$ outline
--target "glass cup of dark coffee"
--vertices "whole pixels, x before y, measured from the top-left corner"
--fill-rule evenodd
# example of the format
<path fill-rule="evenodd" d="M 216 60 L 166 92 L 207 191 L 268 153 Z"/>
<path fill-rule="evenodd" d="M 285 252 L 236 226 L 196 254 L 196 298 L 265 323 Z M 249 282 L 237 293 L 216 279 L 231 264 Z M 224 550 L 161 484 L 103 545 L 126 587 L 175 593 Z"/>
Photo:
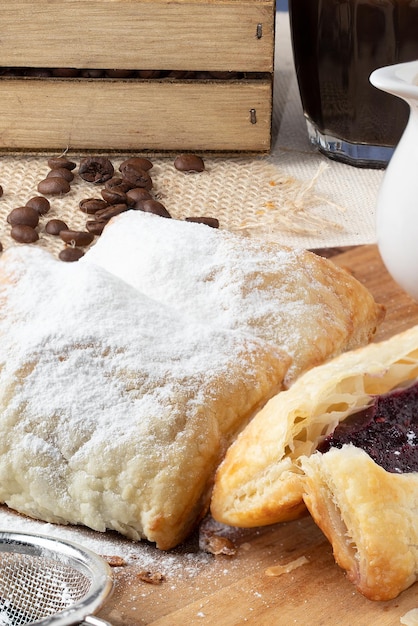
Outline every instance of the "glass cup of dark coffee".
<path fill-rule="evenodd" d="M 289 10 L 295 66 L 304 114 L 306 119 L 310 141 L 330 158 L 361 167 L 385 167 L 389 160 L 405 128 L 410 113 L 406 103 L 394 96 L 382 92 L 370 84 L 369 76 L 376 68 L 384 66 L 418 59 L 418 0 L 289 0 Z"/>

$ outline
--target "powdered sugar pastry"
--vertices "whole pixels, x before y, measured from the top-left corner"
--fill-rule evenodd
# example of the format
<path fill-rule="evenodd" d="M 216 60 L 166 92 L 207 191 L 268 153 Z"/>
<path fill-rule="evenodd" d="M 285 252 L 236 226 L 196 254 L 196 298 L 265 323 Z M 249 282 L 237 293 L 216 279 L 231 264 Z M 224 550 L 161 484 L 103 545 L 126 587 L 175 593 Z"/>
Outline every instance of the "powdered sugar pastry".
<path fill-rule="evenodd" d="M 50 522 L 83 524 L 96 530 L 114 529 L 135 540 L 145 537 L 164 549 L 180 543 L 206 509 L 213 472 L 232 437 L 260 405 L 279 388 L 289 362 L 285 354 L 271 346 L 241 334 L 190 322 L 168 307 L 144 295 L 100 267 L 82 263 L 63 264 L 42 249 L 27 247 L 8 249 L 0 261 L 0 472 L 0 500 L 19 512 Z"/>

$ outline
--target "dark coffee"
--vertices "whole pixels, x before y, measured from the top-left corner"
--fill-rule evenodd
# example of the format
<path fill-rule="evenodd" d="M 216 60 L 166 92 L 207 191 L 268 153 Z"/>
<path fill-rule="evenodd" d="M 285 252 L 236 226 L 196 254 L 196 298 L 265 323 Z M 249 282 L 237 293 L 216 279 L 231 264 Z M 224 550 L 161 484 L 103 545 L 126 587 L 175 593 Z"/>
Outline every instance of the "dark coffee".
<path fill-rule="evenodd" d="M 369 81 L 370 75 L 377 67 L 418 59 L 418 3 L 414 0 L 290 0 L 289 7 L 295 65 L 302 102 L 313 142 L 317 133 L 318 145 L 326 150 L 326 136 L 337 139 L 335 158 L 367 165 L 367 161 L 386 162 L 400 138 L 408 120 L 409 108 L 405 102 L 372 86 Z M 354 146 L 352 153 L 338 155 L 338 139 Z M 367 146 L 378 148 L 368 150 Z"/>

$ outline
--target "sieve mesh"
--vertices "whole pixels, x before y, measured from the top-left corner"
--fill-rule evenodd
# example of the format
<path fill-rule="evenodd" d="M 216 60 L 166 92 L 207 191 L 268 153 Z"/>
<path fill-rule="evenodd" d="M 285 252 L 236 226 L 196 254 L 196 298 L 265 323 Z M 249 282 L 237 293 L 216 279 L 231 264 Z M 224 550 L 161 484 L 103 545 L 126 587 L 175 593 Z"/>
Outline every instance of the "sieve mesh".
<path fill-rule="evenodd" d="M 97 555 L 75 544 L 44 536 L 0 531 L 0 626 L 19 626 L 27 624 L 67 626 L 83 622 L 93 624 L 109 624 L 92 615 L 103 603 L 112 590 L 113 583 L 110 569 L 107 563 Z"/>
<path fill-rule="evenodd" d="M 0 626 L 10 625 L 17 626 L 30 623 L 59 612 L 81 600 L 87 595 L 91 587 L 91 580 L 87 575 L 68 565 L 45 556 L 36 556 L 24 554 L 4 553 L 0 555 Z"/>

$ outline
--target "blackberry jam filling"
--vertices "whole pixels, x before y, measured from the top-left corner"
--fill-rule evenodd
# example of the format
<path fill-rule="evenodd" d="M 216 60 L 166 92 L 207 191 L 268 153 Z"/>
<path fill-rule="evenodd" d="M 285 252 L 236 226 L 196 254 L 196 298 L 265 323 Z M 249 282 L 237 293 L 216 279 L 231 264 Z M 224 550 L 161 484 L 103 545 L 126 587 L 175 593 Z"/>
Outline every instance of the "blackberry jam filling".
<path fill-rule="evenodd" d="M 332 447 L 342 448 L 343 444 L 350 443 L 366 451 L 373 460 L 387 471 L 394 473 L 418 472 L 418 382 L 408 387 L 400 389 L 375 397 L 372 405 L 367 408 L 348 417 L 337 426 L 333 433 L 326 437 L 318 447 L 318 451 L 325 453 Z"/>

